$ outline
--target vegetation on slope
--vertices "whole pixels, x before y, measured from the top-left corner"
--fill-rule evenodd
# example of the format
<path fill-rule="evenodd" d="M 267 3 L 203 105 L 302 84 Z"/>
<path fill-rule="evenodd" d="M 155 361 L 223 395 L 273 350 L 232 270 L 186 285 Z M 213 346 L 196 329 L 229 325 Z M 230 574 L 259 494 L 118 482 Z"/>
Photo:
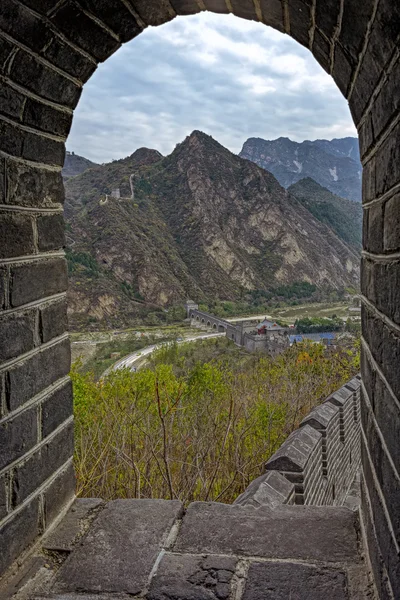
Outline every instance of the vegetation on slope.
<path fill-rule="evenodd" d="M 358 351 L 341 349 L 328 350 L 319 345 L 300 345 L 293 347 L 274 359 L 265 356 L 251 355 L 235 347 L 226 340 L 218 339 L 200 343 L 168 346 L 155 355 L 150 368 L 134 373 L 126 370 L 115 372 L 97 384 L 92 375 L 73 371 L 76 435 L 75 465 L 78 477 L 78 491 L 79 495 L 110 499 L 120 497 L 149 498 L 178 498 L 183 501 L 204 500 L 231 502 L 263 471 L 263 465 L 307 412 L 359 371 Z"/>
<path fill-rule="evenodd" d="M 360 203 L 337 196 L 310 178 L 306 178 L 301 180 L 297 183 L 289 187 L 289 191 L 312 213 L 315 218 L 329 226 L 343 241 L 358 249 L 362 248 L 362 227 L 363 209 Z"/>

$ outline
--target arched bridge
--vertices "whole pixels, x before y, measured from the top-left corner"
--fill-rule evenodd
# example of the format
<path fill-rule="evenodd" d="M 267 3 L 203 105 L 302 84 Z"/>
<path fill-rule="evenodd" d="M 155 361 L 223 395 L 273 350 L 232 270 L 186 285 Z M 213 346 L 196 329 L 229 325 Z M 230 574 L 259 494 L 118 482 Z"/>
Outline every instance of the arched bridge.
<path fill-rule="evenodd" d="M 198 326 L 207 327 L 216 331 L 221 332 L 225 332 L 231 324 L 227 321 L 223 319 L 197 309 L 193 309 L 189 311 L 189 316 L 193 324 Z"/>

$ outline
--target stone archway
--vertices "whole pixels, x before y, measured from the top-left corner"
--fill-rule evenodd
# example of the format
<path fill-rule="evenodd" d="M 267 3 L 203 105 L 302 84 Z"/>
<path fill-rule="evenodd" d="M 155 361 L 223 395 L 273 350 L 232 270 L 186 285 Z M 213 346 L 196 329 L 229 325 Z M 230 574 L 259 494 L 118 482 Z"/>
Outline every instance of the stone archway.
<path fill-rule="evenodd" d="M 83 86 L 95 69 L 125 42 L 138 35 L 146 26 L 163 24 L 177 15 L 193 14 L 206 9 L 218 12 L 232 12 L 240 17 L 258 20 L 290 35 L 311 51 L 323 68 L 330 73 L 348 102 L 359 133 L 363 166 L 364 248 L 362 271 L 363 333 L 363 508 L 370 550 L 379 586 L 383 586 L 386 570 L 393 589 L 400 589 L 400 577 L 394 554 L 400 532 L 398 516 L 400 403 L 400 373 L 398 367 L 400 351 L 400 287 L 400 176 L 399 55 L 400 5 L 394 0 L 246 0 L 112 0 L 103 3 L 92 0 L 2 0 L 0 11 L 0 129 L 0 306 L 1 312 L 0 387 L 0 534 L 7 550 L 0 557 L 0 573 L 49 525 L 74 495 L 71 386 L 68 379 L 70 353 L 66 330 L 65 290 L 67 286 L 62 209 L 63 191 L 61 172 L 65 150 L 64 145 Z"/>

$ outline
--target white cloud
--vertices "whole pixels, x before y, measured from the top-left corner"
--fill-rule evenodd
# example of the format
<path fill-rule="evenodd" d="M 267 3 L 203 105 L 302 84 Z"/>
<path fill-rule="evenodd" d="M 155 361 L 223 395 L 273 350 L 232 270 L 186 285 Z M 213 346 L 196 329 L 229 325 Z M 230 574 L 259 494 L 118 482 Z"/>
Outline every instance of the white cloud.
<path fill-rule="evenodd" d="M 337 137 L 356 134 L 346 102 L 330 77 L 319 66 L 310 53 L 289 37 L 259 23 L 239 19 L 232 16 L 204 13 L 190 17 L 180 17 L 158 28 L 149 28 L 100 66 L 85 87 L 67 144 L 68 148 L 101 163 L 130 154 L 137 148 L 143 146 L 157 148 L 164 154 L 171 152 L 176 144 L 194 129 L 200 129 L 210 134 L 234 152 L 238 152 L 247 137 L 254 136 L 272 139 L 284 135 L 296 140 Z"/>

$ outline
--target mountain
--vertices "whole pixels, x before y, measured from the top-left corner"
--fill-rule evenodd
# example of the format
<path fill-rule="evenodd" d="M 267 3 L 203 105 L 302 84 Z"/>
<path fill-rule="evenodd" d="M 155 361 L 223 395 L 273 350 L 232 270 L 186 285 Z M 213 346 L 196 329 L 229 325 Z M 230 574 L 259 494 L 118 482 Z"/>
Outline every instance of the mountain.
<path fill-rule="evenodd" d="M 358 250 L 361 250 L 362 244 L 362 225 L 363 213 L 362 204 L 337 196 L 321 186 L 311 178 L 305 178 L 289 187 L 288 191 L 294 196 L 312 213 L 315 218 L 329 226 L 343 241 L 349 244 Z"/>
<path fill-rule="evenodd" d="M 282 137 L 275 140 L 264 140 L 260 138 L 249 138 L 244 144 L 239 156 L 252 161 L 261 167 L 271 172 L 285 188 L 306 177 L 311 177 L 322 186 L 341 197 L 356 201 L 361 201 L 361 183 L 362 165 L 361 165 L 357 138 L 348 138 L 329 140 L 305 141 L 301 143 L 294 142 L 288 138 Z"/>
<path fill-rule="evenodd" d="M 62 175 L 64 180 L 69 178 L 74 177 L 82 173 L 88 169 L 92 168 L 98 165 L 88 159 L 67 151 L 66 153 L 64 165 L 62 171 Z"/>
<path fill-rule="evenodd" d="M 302 281 L 315 285 L 320 289 L 332 290 L 357 285 L 359 277 L 359 253 L 313 215 L 297 198 L 282 187 L 272 174 L 233 154 L 204 133 L 195 131 L 164 158 L 157 151 L 142 149 L 125 159 L 92 169 L 66 182 L 67 254 L 71 272 L 70 301 L 70 323 L 74 329 L 91 320 L 114 326 L 130 323 L 151 306 L 166 307 L 190 297 L 198 301 L 236 300 L 251 290 L 270 290 Z"/>

